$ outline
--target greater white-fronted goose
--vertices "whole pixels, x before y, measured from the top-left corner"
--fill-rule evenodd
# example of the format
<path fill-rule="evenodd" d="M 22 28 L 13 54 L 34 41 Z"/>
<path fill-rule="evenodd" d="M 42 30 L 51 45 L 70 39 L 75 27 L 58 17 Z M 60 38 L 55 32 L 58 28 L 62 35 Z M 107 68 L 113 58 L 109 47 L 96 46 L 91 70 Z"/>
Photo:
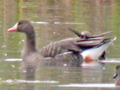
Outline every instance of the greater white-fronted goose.
<path fill-rule="evenodd" d="M 35 34 L 34 28 L 33 27 L 30 21 L 26 20 L 21 20 L 17 23 L 14 26 L 8 30 L 8 32 L 18 32 L 25 33 L 26 35 L 26 41 L 24 47 L 22 51 L 22 58 L 24 62 L 26 70 L 29 71 L 28 69 L 32 70 L 30 69 L 34 67 L 35 69 L 36 67 L 36 65 L 39 64 L 39 61 L 43 61 L 47 60 L 48 63 L 45 64 L 49 64 L 52 65 L 56 64 L 57 60 L 59 62 L 61 61 L 66 63 L 70 63 L 70 66 L 78 66 L 82 63 L 81 60 L 82 62 L 82 58 L 79 54 L 79 51 L 69 47 L 66 52 L 66 49 L 64 51 L 63 49 L 63 48 L 58 46 L 54 48 L 58 49 L 57 50 L 61 49 L 65 52 L 63 53 L 59 52 L 58 54 L 54 55 L 55 56 L 51 58 L 51 56 L 48 57 L 44 56 L 42 52 L 38 52 L 40 51 L 36 49 Z M 53 49 L 54 47 L 54 45 L 52 45 L 52 47 L 47 50 L 46 53 Z M 51 51 L 51 53 L 53 52 L 55 51 Z"/>
<path fill-rule="evenodd" d="M 31 21 L 25 20 L 20 20 L 18 23 L 8 30 L 8 32 L 21 32 L 26 34 L 26 39 L 27 37 L 26 43 L 23 49 L 22 55 L 23 61 L 27 64 L 28 62 L 32 64 L 34 66 L 36 66 L 37 61 L 39 60 L 43 60 L 47 58 L 51 59 L 55 59 L 60 60 L 59 58 L 64 58 L 69 56 L 73 57 L 65 60 L 67 61 L 67 60 L 69 61 L 70 60 L 74 61 L 74 59 L 79 61 L 81 59 L 79 55 L 80 55 L 79 53 L 84 51 L 85 50 L 92 48 L 101 44 L 104 40 L 103 38 L 97 38 L 102 36 L 97 35 L 99 36 L 96 37 L 90 36 L 88 38 L 88 35 L 84 37 L 87 37 L 87 39 L 85 38 L 73 38 L 63 39 L 63 40 L 52 43 L 49 45 L 43 48 L 40 52 L 36 49 L 35 36 L 35 32 L 33 27 L 31 23 L 29 22 Z M 102 56 L 98 56 L 100 57 L 104 57 L 104 52 L 105 49 L 103 49 L 103 50 L 101 54 L 102 55 Z M 103 36 L 105 35 L 104 33 Z M 103 54 L 103 55 L 102 54 L 103 52 Z M 76 56 L 73 56 L 74 55 Z"/>
<path fill-rule="evenodd" d="M 82 56 L 81 52 L 83 52 L 83 50 L 89 50 L 87 49 L 92 48 L 98 45 L 102 45 L 100 44 L 103 43 L 104 39 L 93 38 L 91 39 L 87 39 L 87 43 L 86 44 L 86 39 L 80 39 L 80 37 L 78 38 L 65 39 L 51 44 L 44 48 L 40 51 L 36 49 L 35 34 L 34 28 L 33 27 L 30 21 L 26 20 L 20 20 L 20 21 L 13 26 L 13 27 L 8 30 L 8 32 L 18 32 L 25 33 L 26 35 L 26 40 L 22 53 L 22 58 L 24 62 L 24 64 L 26 71 L 26 79 L 29 78 L 34 79 L 35 75 L 36 68 L 40 63 L 40 65 L 42 64 L 41 61 L 46 61 L 45 65 L 46 64 L 55 65 L 60 63 L 61 60 L 63 62 L 62 65 L 63 66 L 64 66 L 63 63 L 70 64 L 70 66 L 80 66 L 82 64 L 84 55 Z"/>

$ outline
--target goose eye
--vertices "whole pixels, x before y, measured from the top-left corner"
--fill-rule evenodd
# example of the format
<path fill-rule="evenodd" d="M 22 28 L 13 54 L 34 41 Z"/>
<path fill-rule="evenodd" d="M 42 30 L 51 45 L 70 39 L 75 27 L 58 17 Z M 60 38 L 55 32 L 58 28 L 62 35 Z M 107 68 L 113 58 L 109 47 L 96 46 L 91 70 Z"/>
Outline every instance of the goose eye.
<path fill-rule="evenodd" d="M 18 25 L 21 25 L 22 23 L 23 22 L 19 22 Z"/>

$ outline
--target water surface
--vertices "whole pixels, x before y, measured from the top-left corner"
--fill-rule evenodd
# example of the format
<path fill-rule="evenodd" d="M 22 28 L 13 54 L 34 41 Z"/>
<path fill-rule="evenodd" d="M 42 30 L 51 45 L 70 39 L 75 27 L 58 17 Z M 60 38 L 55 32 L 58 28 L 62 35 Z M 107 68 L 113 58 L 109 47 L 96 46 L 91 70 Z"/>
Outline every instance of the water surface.
<path fill-rule="evenodd" d="M 114 83 L 116 82 L 112 78 L 115 72 L 115 68 L 120 62 L 120 49 L 119 51 L 120 45 L 119 39 L 120 37 L 120 22 L 119 18 L 120 14 L 120 2 L 117 0 L 63 0 L 59 1 L 55 0 L 17 0 L 19 1 L 13 0 L 12 1 L 6 0 L 2 0 L 0 3 L 0 30 L 1 28 L 0 35 L 0 72 L 0 81 L 1 85 L 0 86 L 1 90 L 11 90 L 9 89 L 16 90 L 49 90 L 47 89 L 54 90 L 88 90 L 86 89 L 95 90 L 111 90 L 115 89 Z M 89 65 L 84 64 L 84 67 L 67 67 L 47 66 L 39 67 L 39 71 L 37 72 L 35 81 L 25 80 L 25 71 L 22 67 L 21 54 L 22 47 L 25 40 L 24 34 L 18 33 L 7 33 L 7 29 L 13 26 L 17 22 L 22 19 L 26 19 L 30 20 L 35 28 L 36 33 L 37 47 L 40 49 L 52 42 L 71 37 L 77 37 L 67 29 L 71 28 L 80 32 L 84 30 L 88 30 L 93 34 L 97 34 L 102 33 L 108 31 L 115 31 L 106 37 L 114 38 L 116 35 L 117 39 L 107 50 L 107 54 L 108 60 L 102 62 L 103 64 L 96 62 Z"/>

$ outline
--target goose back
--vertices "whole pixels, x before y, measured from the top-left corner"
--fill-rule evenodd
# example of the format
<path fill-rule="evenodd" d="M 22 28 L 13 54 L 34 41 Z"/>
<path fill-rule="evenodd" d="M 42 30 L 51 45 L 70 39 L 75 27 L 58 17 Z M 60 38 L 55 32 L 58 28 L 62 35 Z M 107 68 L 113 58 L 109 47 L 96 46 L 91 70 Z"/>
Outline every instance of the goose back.
<path fill-rule="evenodd" d="M 74 45 L 75 46 L 74 49 L 79 50 L 79 47 L 76 46 L 75 43 L 78 39 L 79 41 L 79 38 L 74 38 L 76 39 L 70 38 L 66 39 L 65 39 L 55 42 L 49 44 L 49 45 L 45 47 L 40 51 L 41 55 L 43 55 L 45 57 L 53 57 L 59 54 L 61 54 L 65 52 L 68 52 L 70 47 L 71 49 Z"/>
<path fill-rule="evenodd" d="M 45 47 L 40 51 L 41 55 L 43 55 L 45 57 L 54 57 L 59 54 L 62 54 L 71 50 L 71 49 L 78 52 L 82 52 L 84 50 L 91 48 L 100 44 L 103 40 L 102 38 L 87 39 L 87 40 L 79 38 L 67 38 L 69 39 L 65 39 L 55 42 L 54 42 Z M 102 57 L 102 59 L 106 57 L 104 55 L 106 55 L 104 51 L 103 56 L 102 54 L 100 58 Z"/>

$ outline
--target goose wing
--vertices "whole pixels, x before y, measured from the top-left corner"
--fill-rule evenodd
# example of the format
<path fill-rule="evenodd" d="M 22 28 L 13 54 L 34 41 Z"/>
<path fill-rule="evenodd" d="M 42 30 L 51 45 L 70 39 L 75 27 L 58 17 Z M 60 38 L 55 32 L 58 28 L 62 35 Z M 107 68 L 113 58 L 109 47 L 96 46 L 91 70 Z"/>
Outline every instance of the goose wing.
<path fill-rule="evenodd" d="M 40 52 L 44 57 L 54 57 L 59 54 L 62 54 L 69 51 L 73 50 L 77 52 L 80 52 L 85 49 L 88 49 L 100 44 L 103 39 L 90 39 L 86 40 L 78 38 L 70 38 L 66 39 L 52 43 L 42 49 Z"/>
<path fill-rule="evenodd" d="M 59 54 L 61 54 L 65 52 L 68 52 L 71 47 L 73 49 L 74 47 L 74 50 L 78 50 L 79 48 L 76 44 L 75 46 L 75 42 L 80 39 L 78 38 L 69 38 L 67 39 L 62 40 L 55 42 L 54 42 L 43 48 L 40 52 L 44 57 L 54 57 Z"/>

